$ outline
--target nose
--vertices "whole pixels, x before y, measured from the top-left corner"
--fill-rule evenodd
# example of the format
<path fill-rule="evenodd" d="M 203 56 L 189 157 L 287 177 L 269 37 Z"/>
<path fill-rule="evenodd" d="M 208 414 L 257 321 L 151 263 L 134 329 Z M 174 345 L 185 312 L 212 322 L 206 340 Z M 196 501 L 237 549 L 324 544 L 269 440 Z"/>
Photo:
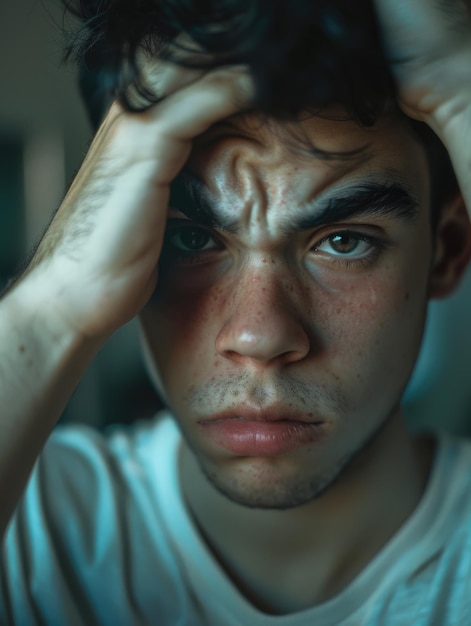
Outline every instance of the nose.
<path fill-rule="evenodd" d="M 301 360 L 309 353 L 310 347 L 309 335 L 298 313 L 300 304 L 296 302 L 295 289 L 291 291 L 287 285 L 283 286 L 275 272 L 267 273 L 262 270 L 258 272 L 248 274 L 243 280 L 239 280 L 236 288 L 227 303 L 225 322 L 216 339 L 216 350 L 222 356 L 237 362 L 250 361 L 266 364 L 271 362 L 289 363 Z"/>

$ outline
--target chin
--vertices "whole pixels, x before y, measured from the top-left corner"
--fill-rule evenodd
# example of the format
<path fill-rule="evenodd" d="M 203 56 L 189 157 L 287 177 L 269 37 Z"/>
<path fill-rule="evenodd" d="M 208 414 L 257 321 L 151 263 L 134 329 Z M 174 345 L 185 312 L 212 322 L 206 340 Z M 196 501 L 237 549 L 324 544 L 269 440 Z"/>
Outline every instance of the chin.
<path fill-rule="evenodd" d="M 211 470 L 200 463 L 203 474 L 214 489 L 234 503 L 247 508 L 285 510 L 303 506 L 321 497 L 336 484 L 347 469 L 350 462 L 350 457 L 343 459 L 328 471 L 308 474 L 283 475 L 281 471 L 275 472 L 272 467 L 257 467 L 256 463 L 248 467 L 233 468 L 224 472 Z"/>

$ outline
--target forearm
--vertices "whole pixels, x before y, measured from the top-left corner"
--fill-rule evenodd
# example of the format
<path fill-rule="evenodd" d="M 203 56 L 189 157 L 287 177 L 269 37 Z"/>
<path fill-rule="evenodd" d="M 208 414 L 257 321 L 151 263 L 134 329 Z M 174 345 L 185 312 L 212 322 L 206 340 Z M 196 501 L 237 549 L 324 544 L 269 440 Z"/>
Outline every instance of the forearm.
<path fill-rule="evenodd" d="M 115 102 L 92 143 L 81 169 L 33 257 L 28 274 L 0 302 L 0 529 L 4 528 L 24 487 L 35 460 L 85 369 L 106 338 L 140 312 L 155 290 L 158 264 L 166 227 L 170 185 L 187 161 L 194 139 L 218 122 L 237 113 L 249 103 L 251 82 L 243 68 L 224 68 L 196 76 L 192 75 L 177 89 L 181 76 L 170 73 L 160 87 L 171 94 L 143 114 L 128 114 Z"/>
<path fill-rule="evenodd" d="M 45 442 L 85 369 L 99 348 L 97 342 L 86 342 L 62 328 L 54 317 L 54 302 L 41 294 L 40 283 L 31 274 L 9 292 L 0 303 L 0 396 L 1 400 L 0 423 L 0 530 L 2 534 L 24 489 L 33 465 Z"/>

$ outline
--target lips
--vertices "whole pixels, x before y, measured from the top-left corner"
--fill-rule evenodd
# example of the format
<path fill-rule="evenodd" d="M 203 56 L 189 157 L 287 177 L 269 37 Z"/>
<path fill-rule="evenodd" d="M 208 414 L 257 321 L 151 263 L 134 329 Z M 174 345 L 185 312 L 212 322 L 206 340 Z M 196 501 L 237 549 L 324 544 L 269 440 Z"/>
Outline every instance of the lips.
<path fill-rule="evenodd" d="M 198 422 L 204 433 L 215 445 L 237 456 L 279 456 L 317 442 L 326 435 L 326 426 L 324 422 L 317 421 L 312 417 L 302 413 L 287 411 L 282 406 L 262 408 L 241 407 L 220 413 L 210 418 L 204 419 Z"/>

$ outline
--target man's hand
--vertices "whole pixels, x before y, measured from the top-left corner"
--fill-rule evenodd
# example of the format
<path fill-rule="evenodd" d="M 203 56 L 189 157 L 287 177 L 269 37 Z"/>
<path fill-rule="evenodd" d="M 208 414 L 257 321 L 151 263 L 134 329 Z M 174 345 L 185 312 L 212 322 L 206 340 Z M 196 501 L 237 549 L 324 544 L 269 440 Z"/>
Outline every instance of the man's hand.
<path fill-rule="evenodd" d="M 386 49 L 399 89 L 399 103 L 405 113 L 411 117 L 427 123 L 442 141 L 449 153 L 468 213 L 471 217 L 471 0 L 374 0 L 381 25 Z"/>
<path fill-rule="evenodd" d="M 49 312 L 57 318 L 58 325 L 85 337 L 107 336 L 139 312 L 150 296 L 155 286 L 158 262 L 165 226 L 170 184 L 184 165 L 189 155 L 193 139 L 218 121 L 249 106 L 250 80 L 242 68 L 221 69 L 206 73 L 192 73 L 173 67 L 159 75 L 159 90 L 167 95 L 161 102 L 145 113 L 127 115 L 117 104 L 113 105 L 94 141 L 78 175 L 38 249 L 26 279 L 35 280 L 36 292 L 42 289 Z"/>
<path fill-rule="evenodd" d="M 398 84 L 400 104 L 407 115 L 434 124 L 434 119 L 453 115 L 455 111 L 469 103 L 471 90 L 471 0 L 374 0 L 381 26 L 388 57 Z"/>
<path fill-rule="evenodd" d="M 108 335 L 140 311 L 152 293 L 157 279 L 157 268 L 166 222 L 170 183 L 177 175 L 190 154 L 193 139 L 215 123 L 248 107 L 251 93 L 251 81 L 244 70 L 235 68 L 207 72 L 190 72 L 172 67 L 158 74 L 158 86 L 165 99 L 144 114 L 127 114 L 117 104 L 113 105 L 95 139 L 78 175 L 25 273 L 0 302 L 0 396 L 2 403 L 0 421 L 0 536 L 5 528 L 23 490 L 34 462 L 80 378 Z"/>

